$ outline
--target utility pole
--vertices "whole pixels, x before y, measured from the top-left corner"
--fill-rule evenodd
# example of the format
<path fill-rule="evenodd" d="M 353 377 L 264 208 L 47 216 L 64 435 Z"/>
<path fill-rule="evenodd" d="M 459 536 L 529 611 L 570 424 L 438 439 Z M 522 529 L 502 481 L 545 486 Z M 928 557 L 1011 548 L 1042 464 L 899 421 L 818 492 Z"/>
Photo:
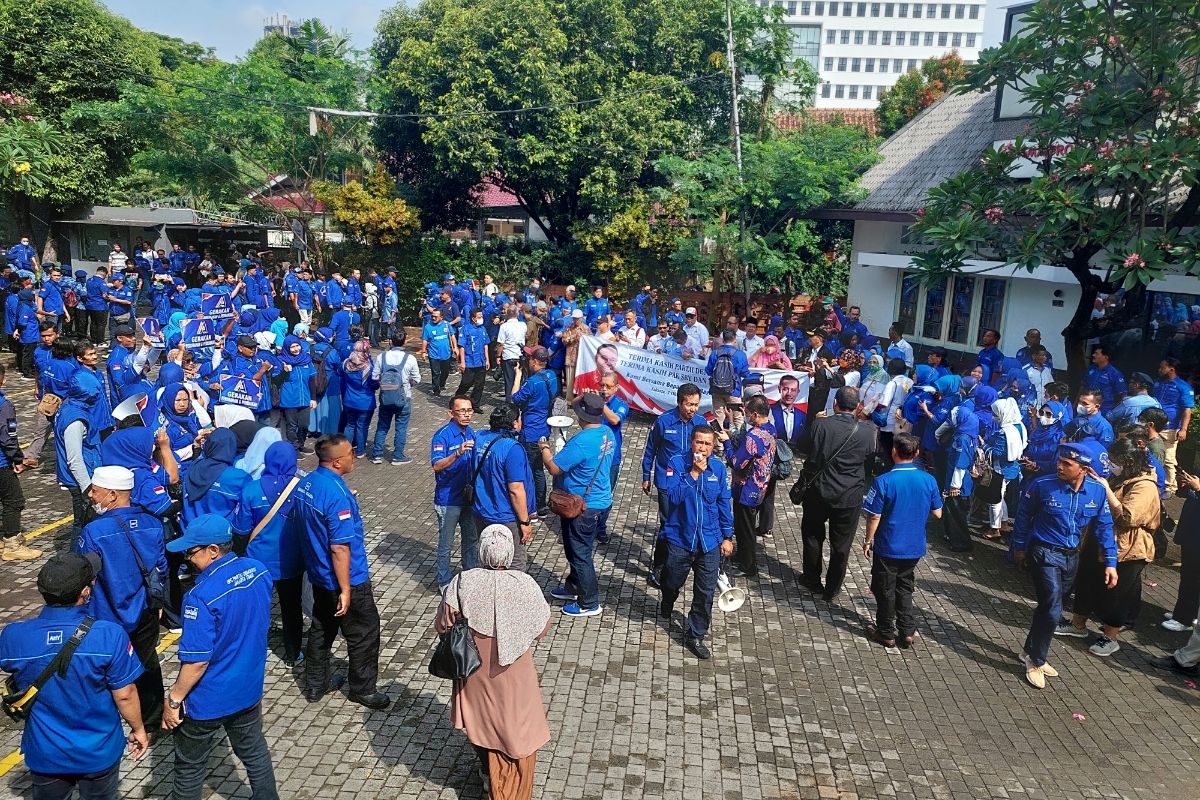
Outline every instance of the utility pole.
<path fill-rule="evenodd" d="M 727 28 L 727 59 L 730 72 L 732 105 L 731 114 L 733 150 L 735 157 L 739 190 L 743 188 L 744 180 L 739 113 L 740 95 L 735 56 L 735 49 L 732 18 L 732 0 L 725 0 Z M 746 317 L 750 315 L 750 286 L 748 265 L 741 263 L 740 252 L 738 261 L 741 268 Z M 743 210 L 739 205 L 738 212 L 739 236 L 739 243 L 744 245 L 745 235 L 745 224 Z"/>

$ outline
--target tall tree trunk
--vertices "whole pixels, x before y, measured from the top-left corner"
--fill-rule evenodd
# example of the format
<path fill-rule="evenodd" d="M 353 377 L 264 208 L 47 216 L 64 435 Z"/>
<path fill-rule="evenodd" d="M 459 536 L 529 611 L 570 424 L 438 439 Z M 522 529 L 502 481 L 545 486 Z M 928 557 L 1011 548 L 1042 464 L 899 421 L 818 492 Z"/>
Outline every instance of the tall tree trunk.
<path fill-rule="evenodd" d="M 1065 265 L 1071 272 L 1079 283 L 1081 290 L 1080 297 L 1071 319 L 1062 332 L 1067 363 L 1067 380 L 1073 394 L 1078 392 L 1087 369 L 1086 344 L 1092 333 L 1092 312 L 1099 294 L 1107 285 L 1090 270 L 1090 260 L 1096 251 L 1093 247 L 1077 252 Z"/>

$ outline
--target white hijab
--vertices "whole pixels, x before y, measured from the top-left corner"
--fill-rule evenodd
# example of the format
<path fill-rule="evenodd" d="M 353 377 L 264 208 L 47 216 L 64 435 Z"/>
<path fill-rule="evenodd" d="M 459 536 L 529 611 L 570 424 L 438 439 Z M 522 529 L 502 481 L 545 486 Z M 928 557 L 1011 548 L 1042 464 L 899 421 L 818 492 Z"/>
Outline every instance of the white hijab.
<path fill-rule="evenodd" d="M 1028 435 L 1026 429 L 1021 420 L 1020 408 L 1014 398 L 1002 398 L 993 402 L 991 408 L 997 422 L 1006 439 L 1006 460 L 1010 462 L 1018 460 L 1022 455 L 1028 442 Z"/>

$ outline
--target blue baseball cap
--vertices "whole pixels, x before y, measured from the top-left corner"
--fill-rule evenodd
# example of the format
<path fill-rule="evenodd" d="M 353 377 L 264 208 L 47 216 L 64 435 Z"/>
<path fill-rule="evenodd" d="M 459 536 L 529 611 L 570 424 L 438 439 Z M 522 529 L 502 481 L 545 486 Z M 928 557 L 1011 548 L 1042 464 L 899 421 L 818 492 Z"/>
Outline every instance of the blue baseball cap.
<path fill-rule="evenodd" d="M 1056 454 L 1059 458 L 1064 458 L 1074 461 L 1082 466 L 1092 468 L 1099 476 L 1107 478 L 1110 474 L 1110 462 L 1108 454 L 1104 447 L 1097 441 L 1093 439 L 1085 439 L 1077 442 L 1062 444 L 1058 447 Z"/>
<path fill-rule="evenodd" d="M 232 531 L 230 523 L 225 517 L 212 513 L 207 513 L 198 516 L 191 521 L 183 535 L 166 544 L 167 551 L 181 553 L 195 547 L 201 547 L 216 544 L 226 544 L 232 542 Z"/>
<path fill-rule="evenodd" d="M 454 276 L 449 273 L 447 273 L 443 275 L 443 280 L 447 281 L 454 280 L 455 280 Z"/>

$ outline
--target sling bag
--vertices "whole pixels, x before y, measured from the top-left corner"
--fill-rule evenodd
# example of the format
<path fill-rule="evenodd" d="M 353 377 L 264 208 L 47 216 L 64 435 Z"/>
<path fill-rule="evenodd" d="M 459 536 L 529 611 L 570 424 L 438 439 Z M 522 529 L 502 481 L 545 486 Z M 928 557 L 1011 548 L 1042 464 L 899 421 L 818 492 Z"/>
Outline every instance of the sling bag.
<path fill-rule="evenodd" d="M 301 476 L 295 475 L 291 479 L 269 510 L 266 516 L 257 524 L 248 537 L 247 544 L 253 540 L 267 525 L 276 515 L 283 504 L 298 484 Z"/>
<path fill-rule="evenodd" d="M 468 485 L 464 487 L 462 494 L 462 507 L 472 506 L 475 498 L 475 483 L 479 476 L 480 472 L 489 452 L 496 443 L 502 439 L 507 437 L 503 434 L 493 439 L 484 450 L 481 456 L 479 463 L 473 471 L 472 478 Z"/>
<path fill-rule="evenodd" d="M 853 428 L 834 453 L 823 465 L 820 469 L 810 475 L 804 475 L 789 489 L 789 498 L 794 505 L 801 505 L 803 497 L 820 476 L 824 473 L 856 433 L 860 420 L 856 419 Z"/>
<path fill-rule="evenodd" d="M 134 542 L 125 520 L 119 519 L 117 521 L 130 547 L 142 578 L 142 582 L 147 594 L 147 606 L 149 610 L 157 610 L 168 606 L 168 590 L 162 578 L 149 570 L 146 566 Z"/>
<path fill-rule="evenodd" d="M 586 498 L 600 472 L 604 467 L 603 460 L 600 460 L 581 497 L 564 489 L 553 489 L 550 493 L 548 499 L 548 506 L 553 513 L 564 519 L 574 519 L 580 516 L 586 509 Z M 608 431 L 603 431 L 601 449 L 608 441 Z"/>
<path fill-rule="evenodd" d="M 65 678 L 70 661 L 95 620 L 89 616 L 83 620 L 66 643 L 36 679 L 22 693 L 16 690 L 15 676 L 10 675 L 5 684 L 5 692 L 2 699 L 3 709 L 8 716 L 17 721 L 26 720 L 30 716 L 33 704 L 40 690 L 56 672 L 60 678 Z"/>

